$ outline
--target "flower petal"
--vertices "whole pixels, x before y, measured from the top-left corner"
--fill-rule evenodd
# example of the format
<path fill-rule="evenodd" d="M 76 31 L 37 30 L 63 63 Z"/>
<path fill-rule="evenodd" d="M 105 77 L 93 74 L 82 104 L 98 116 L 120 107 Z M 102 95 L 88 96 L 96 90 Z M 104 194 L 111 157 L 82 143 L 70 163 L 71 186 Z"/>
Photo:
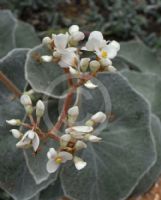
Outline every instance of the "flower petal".
<path fill-rule="evenodd" d="M 83 85 L 86 87 L 90 89 L 95 89 L 97 86 L 98 88 L 98 86 L 94 84 L 89 80 L 90 81 L 88 81 Z"/>
<path fill-rule="evenodd" d="M 75 156 L 74 159 L 74 163 L 77 170 L 80 170 L 84 168 L 85 166 L 86 168 L 87 163 L 80 158 Z"/>
<path fill-rule="evenodd" d="M 29 139 L 32 139 L 30 140 L 34 139 L 36 133 L 34 131 L 30 130 L 26 132 L 27 135 Z"/>
<path fill-rule="evenodd" d="M 94 31 L 90 33 L 89 38 L 90 39 L 95 38 L 99 40 L 103 40 L 103 36 L 101 32 L 99 31 Z"/>
<path fill-rule="evenodd" d="M 33 140 L 32 141 L 32 145 L 35 152 L 36 152 L 39 146 L 40 142 L 39 136 L 35 133 L 35 136 Z"/>
<path fill-rule="evenodd" d="M 53 58 L 52 56 L 44 55 L 45 56 L 41 56 L 42 61 L 45 62 L 51 62 Z"/>
<path fill-rule="evenodd" d="M 67 32 L 66 34 L 64 34 L 52 35 L 54 40 L 54 45 L 55 43 L 56 49 L 60 50 L 59 49 L 61 50 L 66 48 L 68 41 L 69 36 Z"/>
<path fill-rule="evenodd" d="M 66 131 L 64 132 L 69 133 L 73 131 L 78 132 L 83 134 L 88 133 L 93 131 L 93 127 L 89 126 L 73 126 L 75 127 L 71 127 L 64 130 Z"/>
<path fill-rule="evenodd" d="M 48 173 L 52 173 L 56 172 L 56 171 L 60 165 L 58 164 L 53 160 L 49 160 L 47 163 L 46 170 L 47 168 Z"/>
<path fill-rule="evenodd" d="M 64 151 L 60 151 L 62 152 L 59 152 L 58 157 L 59 155 L 62 159 L 63 164 L 64 163 L 69 160 L 72 160 L 73 159 L 73 155 L 70 153 Z"/>
<path fill-rule="evenodd" d="M 77 25 L 73 25 L 69 27 L 69 33 L 71 34 L 75 32 L 78 32 L 79 30 L 79 26 Z"/>
<path fill-rule="evenodd" d="M 75 66 L 76 64 L 77 57 L 75 53 L 68 51 L 66 51 L 62 53 L 61 60 L 57 63 L 63 68 L 69 68 L 69 66 Z"/>
<path fill-rule="evenodd" d="M 53 159 L 57 156 L 57 152 L 54 148 L 50 148 L 47 154 L 48 159 Z"/>

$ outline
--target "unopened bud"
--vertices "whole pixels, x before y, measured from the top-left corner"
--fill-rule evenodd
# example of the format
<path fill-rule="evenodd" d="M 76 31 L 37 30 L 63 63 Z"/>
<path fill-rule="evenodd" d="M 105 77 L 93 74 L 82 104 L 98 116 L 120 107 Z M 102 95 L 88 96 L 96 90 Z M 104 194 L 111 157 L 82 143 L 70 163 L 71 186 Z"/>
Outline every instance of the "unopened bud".
<path fill-rule="evenodd" d="M 82 72 L 86 72 L 89 66 L 90 58 L 82 58 L 80 62 L 80 68 Z"/>
<path fill-rule="evenodd" d="M 85 136 L 85 138 L 86 140 L 92 142 L 98 142 L 102 140 L 103 139 L 94 135 L 88 134 Z"/>
<path fill-rule="evenodd" d="M 21 138 L 23 134 L 18 130 L 16 129 L 11 129 L 10 131 L 15 138 L 17 139 Z"/>
<path fill-rule="evenodd" d="M 100 67 L 100 63 L 98 61 L 94 60 L 92 61 L 91 61 L 89 65 L 92 72 L 94 72 L 98 71 Z"/>
<path fill-rule="evenodd" d="M 92 116 L 91 119 L 93 121 L 96 123 L 103 123 L 106 119 L 106 115 L 102 112 L 98 112 Z"/>
<path fill-rule="evenodd" d="M 83 32 L 77 31 L 79 32 L 76 32 L 72 33 L 71 37 L 71 41 L 77 41 L 78 42 L 84 39 L 85 36 Z"/>
<path fill-rule="evenodd" d="M 75 145 L 76 152 L 77 151 L 78 151 L 82 149 L 87 148 L 87 146 L 83 141 L 79 140 L 78 140 Z"/>
<path fill-rule="evenodd" d="M 67 134 L 65 134 L 60 137 L 60 141 L 61 147 L 66 147 L 69 142 L 71 139 L 71 135 Z"/>
<path fill-rule="evenodd" d="M 45 62 L 50 62 L 54 59 L 53 58 L 52 56 L 44 55 L 45 56 L 41 56 L 42 61 Z"/>
<path fill-rule="evenodd" d="M 26 94 L 23 94 L 20 98 L 20 100 L 21 104 L 25 106 L 30 105 L 32 105 L 32 102 L 30 96 Z"/>
<path fill-rule="evenodd" d="M 38 117 L 42 117 L 44 115 L 45 107 L 44 103 L 40 100 L 39 100 L 36 105 L 36 116 Z"/>
<path fill-rule="evenodd" d="M 78 116 L 79 114 L 79 110 L 78 106 L 75 106 L 71 107 L 68 111 L 68 115 L 73 116 Z"/>
<path fill-rule="evenodd" d="M 79 26 L 77 25 L 73 25 L 69 27 L 69 33 L 71 34 L 75 32 L 78 32 L 79 30 Z"/>
<path fill-rule="evenodd" d="M 49 37 L 44 37 L 42 41 L 43 44 L 46 45 L 50 44 L 52 41 L 53 40 Z"/>
<path fill-rule="evenodd" d="M 13 119 L 9 120 L 6 120 L 7 123 L 14 126 L 20 126 L 21 125 L 21 121 L 18 119 Z"/>
<path fill-rule="evenodd" d="M 99 61 L 102 67 L 107 67 L 112 64 L 112 61 L 109 59 L 100 59 Z"/>
<path fill-rule="evenodd" d="M 89 120 L 84 124 L 87 126 L 94 126 L 94 121 L 93 120 Z"/>
<path fill-rule="evenodd" d="M 107 69 L 109 72 L 116 72 L 117 71 L 115 67 L 111 66 L 108 66 Z"/>

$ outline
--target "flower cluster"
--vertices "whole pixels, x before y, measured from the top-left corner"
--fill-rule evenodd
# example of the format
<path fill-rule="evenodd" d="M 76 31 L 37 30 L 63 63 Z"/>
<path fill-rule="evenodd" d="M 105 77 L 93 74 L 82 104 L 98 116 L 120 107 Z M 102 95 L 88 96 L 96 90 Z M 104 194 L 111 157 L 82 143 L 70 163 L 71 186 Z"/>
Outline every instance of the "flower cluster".
<path fill-rule="evenodd" d="M 74 126 L 75 123 L 79 114 L 79 110 L 77 106 L 76 106 L 69 108 L 67 118 L 68 128 L 65 129 L 65 134 L 63 134 L 60 138 L 60 147 L 58 151 L 57 152 L 54 148 L 50 148 L 47 154 L 49 160 L 47 164 L 47 170 L 50 174 L 54 172 L 58 169 L 61 164 L 66 162 L 69 160 L 73 160 L 75 165 L 76 169 L 79 170 L 83 169 L 87 164 L 86 162 L 76 155 L 77 152 L 83 149 L 87 148 L 87 146 L 86 142 L 92 142 L 96 143 L 101 141 L 101 138 L 95 135 L 94 132 L 94 126 L 98 124 L 98 123 L 102 123 L 106 120 L 106 116 L 103 112 L 99 112 L 94 115 L 82 126 Z"/>
<path fill-rule="evenodd" d="M 85 37 L 84 33 L 79 30 L 79 26 L 73 24 L 69 29 L 69 31 L 64 34 L 57 34 L 59 35 L 52 34 L 51 38 L 49 37 L 45 37 L 42 42 L 47 48 L 51 50 L 52 55 L 45 55 L 41 56 L 42 61 L 47 62 L 55 62 L 59 64 L 63 68 L 67 68 L 72 76 L 80 79 L 83 75 L 88 74 L 96 75 L 97 72 L 102 71 L 107 71 L 114 72 L 117 70 L 112 65 L 112 59 L 116 56 L 118 51 L 119 51 L 120 47 L 119 43 L 115 41 L 106 41 L 103 37 L 102 33 L 98 31 L 91 32 L 86 43 L 84 47 L 80 47 L 79 42 L 83 40 Z M 96 87 L 89 79 L 85 84 L 85 86 L 92 89 Z M 84 56 L 84 52 L 91 53 L 91 57 Z"/>
<path fill-rule="evenodd" d="M 39 127 L 38 128 L 40 121 L 41 117 L 44 115 L 45 107 L 44 103 L 40 100 L 36 103 L 36 123 L 34 120 L 32 115 L 34 110 L 30 96 L 26 94 L 25 94 L 21 96 L 20 101 L 21 103 L 24 107 L 27 115 L 30 119 L 31 123 L 31 125 L 23 122 L 22 121 L 18 119 L 14 119 L 8 120 L 6 122 L 11 125 L 16 126 L 23 126 L 27 128 L 29 128 L 29 130 L 24 133 L 24 134 L 20 131 L 17 129 L 11 129 L 12 134 L 15 138 L 19 140 L 16 145 L 19 148 L 28 148 L 32 147 L 35 153 L 37 151 L 39 146 L 40 142 L 41 131 Z"/>

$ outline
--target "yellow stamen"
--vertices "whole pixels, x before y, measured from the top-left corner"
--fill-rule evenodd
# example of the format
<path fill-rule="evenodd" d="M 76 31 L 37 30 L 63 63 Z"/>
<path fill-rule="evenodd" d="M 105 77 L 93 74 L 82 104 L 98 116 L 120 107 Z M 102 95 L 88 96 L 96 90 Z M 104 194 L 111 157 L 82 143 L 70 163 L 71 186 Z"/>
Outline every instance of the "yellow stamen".
<path fill-rule="evenodd" d="M 57 164 L 61 164 L 62 162 L 62 158 L 61 157 L 57 157 L 55 160 L 55 161 Z"/>
<path fill-rule="evenodd" d="M 104 58 L 107 58 L 108 56 L 108 55 L 107 51 L 102 50 L 104 51 L 101 52 L 101 56 Z"/>

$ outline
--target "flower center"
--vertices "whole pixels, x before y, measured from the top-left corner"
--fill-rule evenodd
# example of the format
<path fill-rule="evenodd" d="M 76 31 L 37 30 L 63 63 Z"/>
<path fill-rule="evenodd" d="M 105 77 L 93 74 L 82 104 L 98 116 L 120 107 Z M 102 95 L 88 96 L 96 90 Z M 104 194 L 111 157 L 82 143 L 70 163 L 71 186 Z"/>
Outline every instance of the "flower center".
<path fill-rule="evenodd" d="M 104 58 L 107 58 L 108 56 L 108 55 L 107 51 L 102 50 L 104 51 L 101 52 L 101 56 Z"/>
<path fill-rule="evenodd" d="M 56 157 L 55 161 L 57 164 L 61 164 L 62 162 L 62 158 L 60 157 Z"/>

